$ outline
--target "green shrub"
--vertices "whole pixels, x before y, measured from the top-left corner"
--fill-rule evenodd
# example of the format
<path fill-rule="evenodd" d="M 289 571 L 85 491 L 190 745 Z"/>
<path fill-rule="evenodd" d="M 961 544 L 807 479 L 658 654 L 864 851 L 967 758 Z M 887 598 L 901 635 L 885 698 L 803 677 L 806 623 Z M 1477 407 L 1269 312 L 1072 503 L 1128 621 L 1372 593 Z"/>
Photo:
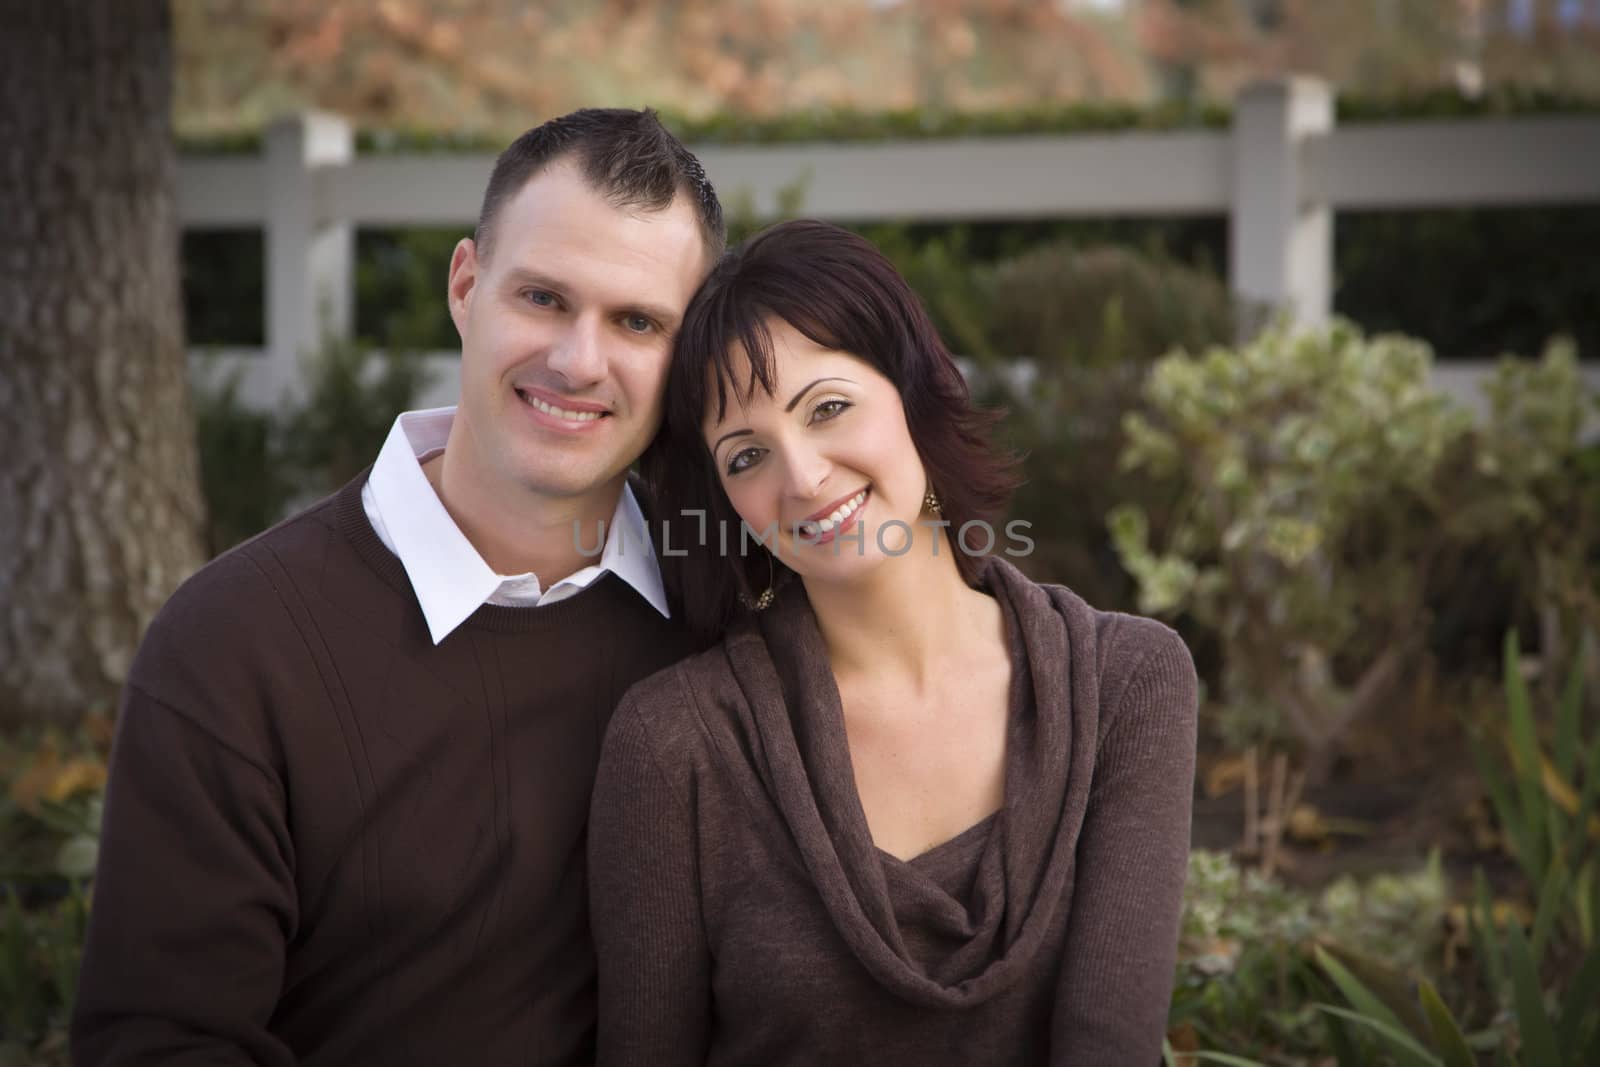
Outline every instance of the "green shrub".
<path fill-rule="evenodd" d="M 1574 346 L 1563 339 L 1549 345 L 1540 361 L 1502 359 L 1484 388 L 1490 411 L 1475 435 L 1475 477 L 1486 486 L 1474 499 L 1493 503 L 1494 513 L 1480 517 L 1479 524 L 1502 545 L 1517 549 L 1507 554 L 1526 593 L 1524 608 L 1537 619 L 1544 698 L 1553 703 L 1562 678 L 1561 664 L 1580 663 L 1585 643 L 1600 636 L 1600 463 L 1600 449 L 1584 444 L 1585 423 L 1600 413 L 1600 393 L 1584 389 Z"/>
<path fill-rule="evenodd" d="M 1366 337 L 1346 322 L 1318 331 L 1270 330 L 1243 348 L 1215 347 L 1200 355 L 1174 354 L 1156 364 L 1145 389 L 1150 412 L 1129 415 L 1124 468 L 1178 477 L 1183 486 L 1176 522 L 1153 539 L 1149 514 L 1137 506 L 1120 507 L 1111 520 L 1119 554 L 1138 582 L 1140 609 L 1155 614 L 1189 614 L 1216 636 L 1223 657 L 1224 728 L 1235 742 L 1292 740 L 1300 745 L 1313 771 L 1324 770 L 1342 733 L 1393 695 L 1395 682 L 1419 661 L 1434 612 L 1466 552 L 1488 546 L 1504 568 L 1558 577 L 1531 585 L 1530 605 L 1544 616 L 1552 604 L 1593 628 L 1593 571 L 1588 569 L 1596 546 L 1595 480 L 1582 472 L 1578 427 L 1592 400 L 1583 397 L 1570 347 L 1554 343 L 1538 363 L 1507 361 L 1489 387 L 1492 414 L 1480 426 L 1466 409 L 1432 388 L 1428 346 L 1404 337 Z"/>
<path fill-rule="evenodd" d="M 1296 740 L 1319 772 L 1342 732 L 1386 698 L 1423 643 L 1429 571 L 1447 552 L 1454 500 L 1442 492 L 1441 474 L 1464 446 L 1472 418 L 1432 388 L 1428 347 L 1402 337 L 1367 338 L 1347 322 L 1318 332 L 1270 329 L 1243 348 L 1213 347 L 1201 355 L 1173 354 L 1157 363 L 1144 390 L 1151 412 L 1129 414 L 1123 468 L 1181 477 L 1184 494 L 1162 549 L 1151 549 L 1149 516 L 1137 506 L 1121 506 L 1110 519 L 1120 557 L 1138 582 L 1140 607 L 1153 614 L 1191 613 L 1215 633 L 1222 651 L 1227 727 L 1236 742 Z"/>
<path fill-rule="evenodd" d="M 1438 965 L 1448 893 L 1437 855 L 1419 870 L 1360 881 L 1346 877 L 1315 894 L 1292 889 L 1251 869 L 1243 869 L 1225 855 L 1196 849 L 1190 857 L 1169 1032 L 1190 1034 L 1190 1044 L 1236 1056 L 1270 1056 L 1274 1062 L 1313 1062 L 1330 1047 L 1326 1023 L 1315 1006 L 1332 992 L 1315 959 L 1320 945 L 1332 947 L 1380 988 L 1402 990 L 1411 976 Z"/>
<path fill-rule="evenodd" d="M 1032 359 L 1045 375 L 1061 369 L 1151 361 L 1176 348 L 1199 349 L 1233 339 L 1233 308 L 1226 286 L 1215 275 L 1125 247 L 1079 247 L 1068 241 L 1041 247 L 996 266 L 987 281 L 991 294 L 989 330 L 990 346 L 997 352 Z"/>
<path fill-rule="evenodd" d="M 66 1028 L 74 997 L 88 907 L 84 881 L 92 874 L 97 855 L 110 726 L 107 720 L 91 717 L 70 734 L 52 729 L 26 731 L 0 738 L 0 920 L 0 1066 L 66 1063 Z"/>
<path fill-rule="evenodd" d="M 283 515 L 296 490 L 282 455 L 284 447 L 280 418 L 268 411 L 250 409 L 239 400 L 240 375 L 234 374 L 219 379 L 214 375 L 197 376 L 191 392 L 196 428 L 202 490 L 207 506 L 207 541 L 210 554 L 217 554 L 265 529 Z"/>
<path fill-rule="evenodd" d="M 66 1063 L 66 1032 L 75 995 L 83 940 L 87 927 L 88 900 L 82 889 L 76 889 L 61 901 L 43 909 L 24 909 L 13 891 L 0 900 L 0 1067 Z"/>
<path fill-rule="evenodd" d="M 1575 666 L 1554 710 L 1549 750 L 1542 744 L 1532 696 L 1522 671 L 1518 638 L 1513 630 L 1507 637 L 1504 654 L 1506 715 L 1493 745 L 1480 735 L 1473 746 L 1481 778 L 1511 854 L 1515 857 L 1537 901 L 1531 936 L 1531 958 L 1541 964 L 1549 941 L 1575 943 L 1585 951 L 1600 953 L 1600 792 L 1600 731 L 1584 737 L 1582 671 Z"/>
<path fill-rule="evenodd" d="M 239 398 L 239 379 L 236 375 L 217 380 L 203 375 L 193 389 L 203 492 L 207 502 L 209 548 L 216 554 L 269 527 L 295 506 L 334 491 L 373 462 L 399 412 L 413 408 L 428 383 L 428 373 L 418 354 L 405 351 L 378 352 L 358 343 L 333 343 L 306 364 L 307 392 L 301 402 L 264 409 L 247 405 Z"/>
<path fill-rule="evenodd" d="M 994 351 L 1029 357 L 1034 375 L 1024 383 L 1013 381 L 991 395 L 1012 411 L 1003 429 L 1008 444 L 1025 455 L 1025 483 L 1013 501 L 1011 516 L 1031 522 L 1036 549 L 1025 565 L 1036 579 L 1064 582 L 1101 608 L 1131 610 L 1133 584 L 1114 553 L 1105 517 L 1115 506 L 1133 503 L 1158 523 L 1175 493 L 1175 481 L 1167 472 L 1131 471 L 1109 478 L 1125 445 L 1124 417 L 1144 405 L 1140 390 L 1151 361 L 1176 346 L 1220 344 L 1231 339 L 1233 328 L 1228 294 L 1215 277 L 1165 258 L 1110 246 L 1080 248 L 1064 241 L 1000 263 L 983 278 L 983 291 L 989 294 L 988 346 Z"/>

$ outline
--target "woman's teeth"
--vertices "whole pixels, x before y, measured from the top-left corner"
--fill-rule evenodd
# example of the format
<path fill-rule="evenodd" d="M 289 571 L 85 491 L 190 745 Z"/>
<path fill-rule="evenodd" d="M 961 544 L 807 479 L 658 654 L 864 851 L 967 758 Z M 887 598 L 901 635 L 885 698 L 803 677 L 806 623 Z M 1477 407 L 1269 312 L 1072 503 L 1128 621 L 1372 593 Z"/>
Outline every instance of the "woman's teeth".
<path fill-rule="evenodd" d="M 803 522 L 799 524 L 799 530 L 802 535 L 808 537 L 815 537 L 841 526 L 864 502 L 868 494 L 868 490 L 863 490 L 838 507 L 829 515 L 815 522 Z"/>
<path fill-rule="evenodd" d="M 600 418 L 605 413 L 591 411 L 587 412 L 573 411 L 556 407 L 534 396 L 527 394 L 523 394 L 527 402 L 536 409 L 551 416 L 567 421 L 590 421 Z"/>

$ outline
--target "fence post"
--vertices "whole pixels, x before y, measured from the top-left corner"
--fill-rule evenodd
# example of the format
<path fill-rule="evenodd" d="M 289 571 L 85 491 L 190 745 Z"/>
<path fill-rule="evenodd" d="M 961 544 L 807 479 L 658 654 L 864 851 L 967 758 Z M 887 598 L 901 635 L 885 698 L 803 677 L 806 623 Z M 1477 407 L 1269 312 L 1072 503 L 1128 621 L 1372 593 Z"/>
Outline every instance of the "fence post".
<path fill-rule="evenodd" d="M 1274 314 L 1285 311 L 1296 325 L 1310 328 L 1326 322 L 1332 307 L 1333 214 L 1314 176 L 1306 173 L 1305 142 L 1332 132 L 1334 121 L 1333 96 L 1327 84 L 1316 79 L 1295 78 L 1248 87 L 1236 100 L 1232 139 L 1232 201 L 1230 217 L 1230 288 L 1242 308 L 1241 341 L 1252 334 Z"/>
<path fill-rule="evenodd" d="M 336 115 L 307 113 L 276 121 L 266 132 L 264 157 L 266 204 L 264 229 L 266 306 L 265 336 L 273 393 L 299 395 L 303 389 L 302 356 L 319 351 L 326 341 L 350 338 L 353 328 L 354 235 L 352 226 L 326 217 L 325 183 L 320 180 L 323 170 L 347 164 L 354 156 L 354 139 L 349 123 Z"/>

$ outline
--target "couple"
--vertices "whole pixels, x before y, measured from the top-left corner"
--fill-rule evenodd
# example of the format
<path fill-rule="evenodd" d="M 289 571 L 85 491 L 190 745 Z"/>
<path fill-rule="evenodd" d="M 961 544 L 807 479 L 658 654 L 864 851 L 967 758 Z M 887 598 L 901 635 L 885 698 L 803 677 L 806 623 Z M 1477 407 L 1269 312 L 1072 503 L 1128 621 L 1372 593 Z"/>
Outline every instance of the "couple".
<path fill-rule="evenodd" d="M 725 256 L 721 208 L 697 161 L 645 111 L 580 111 L 529 131 L 497 160 L 474 237 L 455 249 L 447 296 L 463 349 L 459 408 L 402 414 L 369 472 L 323 502 L 217 559 L 183 586 L 151 626 L 126 686 L 112 758 L 102 849 L 72 1035 L 78 1064 L 1155 1064 L 1167 1014 L 1189 830 L 1197 691 L 1189 654 L 1173 632 L 1153 622 L 1095 611 L 1065 589 L 1033 584 L 986 547 L 1012 475 L 914 295 L 870 244 L 823 223 L 784 223 Z"/>

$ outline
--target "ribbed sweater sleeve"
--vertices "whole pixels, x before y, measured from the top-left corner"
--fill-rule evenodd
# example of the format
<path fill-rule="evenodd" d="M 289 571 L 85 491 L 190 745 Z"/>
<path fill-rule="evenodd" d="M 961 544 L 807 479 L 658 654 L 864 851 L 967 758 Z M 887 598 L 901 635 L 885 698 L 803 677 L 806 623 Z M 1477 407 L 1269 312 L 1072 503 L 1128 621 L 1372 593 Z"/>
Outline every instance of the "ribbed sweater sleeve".
<path fill-rule="evenodd" d="M 631 691 L 616 711 L 602 753 L 595 786 L 589 836 L 591 918 L 599 968 L 598 1063 L 602 1065 L 701 1065 L 707 1057 L 711 1014 L 711 962 L 703 922 L 689 759 L 685 754 L 664 754 L 652 735 L 666 721 L 681 723 L 688 719 L 663 706 L 662 694 L 682 691 L 661 676 Z"/>
<path fill-rule="evenodd" d="M 294 1054 L 267 1029 L 282 987 L 287 943 L 295 923 L 296 897 L 282 791 L 270 772 L 210 734 L 189 715 L 132 685 L 126 687 L 119 713 L 94 898 L 72 1028 L 72 1059 L 76 1065 L 294 1065 Z"/>
<path fill-rule="evenodd" d="M 1124 618 L 1111 658 L 1128 655 L 1133 670 L 1121 693 L 1105 692 L 1110 701 L 1076 859 L 1077 873 L 1065 953 L 1053 1018 L 1050 1062 L 1057 1065 L 1126 1064 L 1141 1067 L 1158 1064 L 1172 988 L 1190 835 L 1197 720 L 1197 681 L 1190 653 L 1176 633 L 1156 622 Z"/>

